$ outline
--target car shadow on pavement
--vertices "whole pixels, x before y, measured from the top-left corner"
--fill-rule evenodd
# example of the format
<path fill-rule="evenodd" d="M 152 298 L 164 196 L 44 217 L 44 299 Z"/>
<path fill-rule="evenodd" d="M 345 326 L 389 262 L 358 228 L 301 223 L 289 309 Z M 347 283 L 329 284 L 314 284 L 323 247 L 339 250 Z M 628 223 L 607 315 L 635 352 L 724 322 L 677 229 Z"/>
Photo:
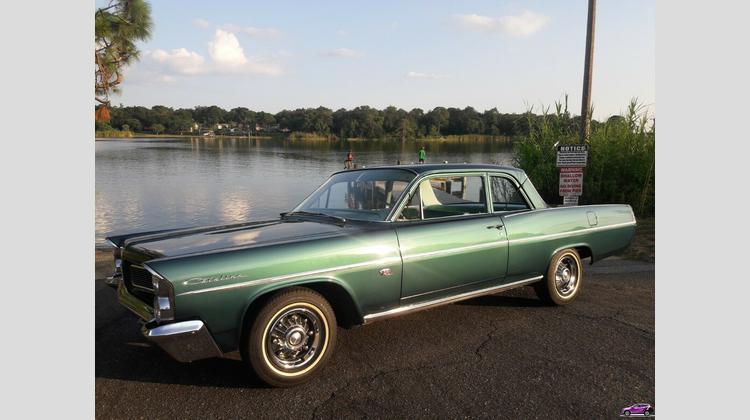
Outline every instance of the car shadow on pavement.
<path fill-rule="evenodd" d="M 536 297 L 518 296 L 505 295 L 488 295 L 462 301 L 455 303 L 457 305 L 482 306 L 513 307 L 542 307 L 547 305 Z"/>
<path fill-rule="evenodd" d="M 202 360 L 190 363 L 181 363 L 174 360 L 166 353 L 143 338 L 140 332 L 140 325 L 130 313 L 123 313 L 95 332 L 95 377 L 145 383 L 174 384 L 192 386 L 248 389 L 257 388 L 268 388 L 239 358 L 237 353 L 231 354 L 227 357 Z M 495 307 L 539 307 L 545 305 L 533 295 L 533 291 L 513 290 L 500 295 L 488 295 L 459 302 L 455 305 Z"/>
<path fill-rule="evenodd" d="M 95 378 L 105 378 L 139 382 L 235 388 L 268 388 L 237 358 L 219 358 L 202 360 L 190 363 L 181 363 L 174 360 L 160 349 L 147 342 L 140 334 L 137 323 L 128 315 L 117 320 L 96 333 L 95 366 Z"/>

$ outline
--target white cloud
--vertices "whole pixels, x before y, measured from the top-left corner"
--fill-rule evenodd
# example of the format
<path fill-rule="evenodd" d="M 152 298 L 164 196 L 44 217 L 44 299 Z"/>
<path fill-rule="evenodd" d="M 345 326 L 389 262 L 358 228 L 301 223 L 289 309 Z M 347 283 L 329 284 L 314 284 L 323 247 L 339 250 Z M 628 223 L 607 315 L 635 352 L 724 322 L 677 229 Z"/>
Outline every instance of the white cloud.
<path fill-rule="evenodd" d="M 433 73 L 427 73 L 411 71 L 406 74 L 407 79 L 408 78 L 417 79 L 439 79 L 447 77 L 446 75 L 437 74 Z"/>
<path fill-rule="evenodd" d="M 276 38 L 282 35 L 281 31 L 275 28 L 260 28 L 249 26 L 245 27 L 233 24 L 226 24 L 219 27 L 227 32 L 238 33 L 243 34 L 255 38 L 267 38 L 265 39 Z"/>
<path fill-rule="evenodd" d="M 209 21 L 199 18 L 195 18 L 192 23 L 196 26 L 200 28 L 208 28 L 212 25 L 211 24 Z"/>
<path fill-rule="evenodd" d="M 332 50 L 323 52 L 322 55 L 330 57 L 342 58 L 351 59 L 358 59 L 364 57 L 363 53 L 359 51 L 347 48 L 339 48 Z"/>
<path fill-rule="evenodd" d="M 272 58 L 266 57 L 246 57 L 244 51 L 235 34 L 220 29 L 216 29 L 214 39 L 208 44 L 209 55 L 213 62 L 215 71 L 219 73 L 240 73 L 261 74 L 274 76 L 283 73 L 281 66 Z M 279 54 L 281 57 L 285 54 Z"/>
<path fill-rule="evenodd" d="M 173 81 L 175 76 L 189 76 L 213 74 L 251 74 L 275 76 L 283 73 L 283 67 L 279 60 L 287 55 L 283 52 L 270 56 L 247 56 L 235 34 L 217 28 L 212 40 L 208 44 L 209 61 L 199 53 L 182 48 L 167 51 L 160 49 L 144 53 L 143 72 L 150 74 L 155 74 L 156 79 L 162 81 Z"/>
<path fill-rule="evenodd" d="M 484 32 L 493 32 L 498 31 L 511 36 L 521 37 L 531 35 L 540 30 L 549 21 L 549 17 L 526 10 L 519 15 L 513 15 L 497 17 L 492 17 L 474 14 L 454 15 L 453 20 L 458 27 L 469 30 Z"/>
<path fill-rule="evenodd" d="M 199 54 L 183 48 L 174 49 L 169 52 L 159 49 L 146 53 L 146 57 L 161 65 L 173 73 L 184 75 L 194 75 L 203 73 L 205 70 L 205 59 Z"/>
<path fill-rule="evenodd" d="M 233 67 L 241 66 L 247 63 L 247 59 L 245 56 L 244 51 L 237 38 L 233 33 L 217 29 L 213 40 L 208 43 L 209 56 L 220 66 Z"/>

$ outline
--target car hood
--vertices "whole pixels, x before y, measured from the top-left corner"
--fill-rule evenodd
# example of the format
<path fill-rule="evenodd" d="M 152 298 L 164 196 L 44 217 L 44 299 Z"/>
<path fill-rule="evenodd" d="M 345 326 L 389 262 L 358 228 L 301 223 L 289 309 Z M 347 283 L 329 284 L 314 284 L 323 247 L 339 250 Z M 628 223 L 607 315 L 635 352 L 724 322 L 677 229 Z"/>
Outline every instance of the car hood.
<path fill-rule="evenodd" d="M 134 262 L 141 262 L 156 258 L 184 256 L 199 253 L 276 244 L 291 241 L 297 241 L 345 235 L 357 228 L 348 224 L 343 227 L 339 225 L 309 220 L 299 220 L 283 219 L 212 227 L 184 229 L 131 237 L 124 241 L 124 258 Z"/>

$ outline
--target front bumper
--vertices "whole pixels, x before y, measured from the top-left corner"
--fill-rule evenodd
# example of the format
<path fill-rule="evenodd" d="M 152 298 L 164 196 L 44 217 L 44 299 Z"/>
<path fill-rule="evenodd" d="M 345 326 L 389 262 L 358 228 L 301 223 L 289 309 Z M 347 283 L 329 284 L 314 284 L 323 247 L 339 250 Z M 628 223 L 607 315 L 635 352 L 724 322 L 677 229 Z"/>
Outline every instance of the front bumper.
<path fill-rule="evenodd" d="M 191 320 L 159 325 L 155 325 L 153 309 L 129 292 L 121 280 L 117 288 L 118 300 L 121 304 L 139 317 L 144 323 L 141 331 L 144 337 L 156 344 L 179 362 L 190 362 L 202 359 L 223 356 L 221 352 L 204 323 L 199 320 Z"/>
<path fill-rule="evenodd" d="M 199 320 L 192 320 L 162 325 L 149 329 L 145 324 L 142 328 L 142 332 L 145 337 L 159 346 L 171 356 L 178 361 L 183 362 L 190 362 L 202 359 L 216 357 L 220 357 L 222 353 L 216 344 L 204 323 Z"/>

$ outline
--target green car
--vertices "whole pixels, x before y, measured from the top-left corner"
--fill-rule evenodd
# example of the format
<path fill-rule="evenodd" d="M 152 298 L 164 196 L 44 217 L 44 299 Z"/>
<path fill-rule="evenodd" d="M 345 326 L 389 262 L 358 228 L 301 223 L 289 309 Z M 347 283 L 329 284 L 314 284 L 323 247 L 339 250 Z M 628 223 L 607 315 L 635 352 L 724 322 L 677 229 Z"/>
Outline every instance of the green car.
<path fill-rule="evenodd" d="M 220 226 L 139 233 L 106 238 L 114 246 L 115 274 L 106 281 L 117 289 L 119 302 L 142 319 L 142 334 L 179 361 L 188 362 L 222 355 L 239 349 L 245 363 L 263 380 L 272 386 L 290 386 L 304 382 L 321 370 L 335 348 L 337 328 L 363 324 L 531 284 L 543 301 L 556 305 L 568 304 L 580 294 L 584 279 L 581 259 L 590 258 L 592 263 L 625 249 L 633 238 L 636 221 L 629 205 L 598 205 L 548 208 L 522 169 L 480 164 L 442 164 L 368 168 L 337 172 L 293 210 L 282 214 L 279 219 Z"/>

